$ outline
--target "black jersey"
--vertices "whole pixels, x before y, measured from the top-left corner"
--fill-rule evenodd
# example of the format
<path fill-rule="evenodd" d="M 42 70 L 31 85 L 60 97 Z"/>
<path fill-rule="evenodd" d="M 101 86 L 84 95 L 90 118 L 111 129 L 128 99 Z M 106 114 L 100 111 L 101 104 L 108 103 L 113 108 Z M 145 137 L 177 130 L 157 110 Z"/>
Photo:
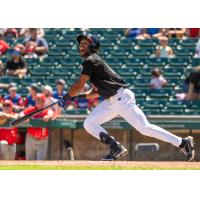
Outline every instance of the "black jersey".
<path fill-rule="evenodd" d="M 118 89 L 122 87 L 127 87 L 127 85 L 117 73 L 104 61 L 95 53 L 92 54 L 86 57 L 82 63 L 82 67 L 83 67 L 81 74 L 87 75 L 90 76 L 90 81 L 95 91 L 101 96 L 105 98 L 108 98 L 116 94 Z"/>

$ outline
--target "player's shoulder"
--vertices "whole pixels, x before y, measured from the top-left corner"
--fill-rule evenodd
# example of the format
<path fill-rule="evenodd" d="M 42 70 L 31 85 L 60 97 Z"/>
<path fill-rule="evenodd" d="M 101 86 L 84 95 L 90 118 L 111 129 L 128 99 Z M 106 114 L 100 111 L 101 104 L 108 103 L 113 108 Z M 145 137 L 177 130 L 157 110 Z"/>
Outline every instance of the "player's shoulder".
<path fill-rule="evenodd" d="M 84 60 L 84 62 L 97 62 L 95 61 L 102 59 L 95 53 L 88 55 Z"/>

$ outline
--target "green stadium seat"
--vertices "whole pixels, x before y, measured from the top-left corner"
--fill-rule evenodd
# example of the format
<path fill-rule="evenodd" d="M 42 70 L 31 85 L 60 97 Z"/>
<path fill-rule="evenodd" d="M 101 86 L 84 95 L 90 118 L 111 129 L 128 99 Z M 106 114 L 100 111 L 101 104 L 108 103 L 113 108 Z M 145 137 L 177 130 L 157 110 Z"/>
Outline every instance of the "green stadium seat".
<path fill-rule="evenodd" d="M 131 50 L 130 49 L 126 49 L 120 48 L 122 49 L 118 48 L 113 50 L 109 53 L 113 56 L 118 56 L 123 57 L 121 56 L 127 57 L 130 53 L 131 55 Z"/>
<path fill-rule="evenodd" d="M 184 115 L 184 109 L 180 108 L 175 108 L 177 109 L 174 108 L 172 109 L 161 109 L 161 114 L 164 115 Z"/>
<path fill-rule="evenodd" d="M 169 99 L 169 97 L 173 94 L 173 90 L 170 88 L 164 88 L 160 89 L 150 89 L 149 96 L 153 98 L 162 98 Z"/>
<path fill-rule="evenodd" d="M 133 57 L 140 58 L 146 58 L 151 54 L 145 49 L 136 49 L 132 50 L 131 54 Z"/>
<path fill-rule="evenodd" d="M 144 40 L 140 40 L 139 39 L 138 44 L 141 48 L 145 48 L 144 47 L 146 48 L 151 47 L 157 46 L 156 45 L 155 41 L 154 41 L 150 39 L 146 39 Z"/>
<path fill-rule="evenodd" d="M 167 106 L 167 107 L 171 109 L 176 108 L 174 109 L 179 108 L 186 108 L 187 107 L 187 103 L 184 101 L 182 101 L 174 99 L 175 100 L 172 100 L 168 101 Z"/>
<path fill-rule="evenodd" d="M 186 58 L 170 58 L 169 60 L 169 64 L 172 65 L 176 65 L 187 66 L 190 62 L 191 61 L 189 57 L 184 57 Z"/>
<path fill-rule="evenodd" d="M 200 58 L 193 58 L 192 61 L 192 63 L 191 63 L 193 67 L 200 65 Z"/>
<path fill-rule="evenodd" d="M 135 58 L 131 57 L 133 58 L 129 58 L 125 60 L 125 64 L 128 66 L 143 66 L 147 61 L 147 59 L 145 58 Z"/>
<path fill-rule="evenodd" d="M 23 97 L 27 96 L 29 92 L 29 91 L 27 87 L 24 87 L 22 86 L 18 88 L 17 92 Z"/>
<path fill-rule="evenodd" d="M 185 110 L 184 114 L 187 115 L 193 115 L 191 116 L 195 115 L 198 115 L 199 117 L 200 113 L 200 109 L 185 109 Z"/>
<path fill-rule="evenodd" d="M 8 89 L 4 88 L 0 88 L 0 95 L 2 96 L 6 96 L 4 95 L 8 94 Z"/>
<path fill-rule="evenodd" d="M 147 65 L 150 66 L 155 66 L 155 67 L 159 66 L 163 66 L 167 64 L 168 62 L 168 58 L 149 58 L 146 62 Z"/>
<path fill-rule="evenodd" d="M 44 84 L 45 82 L 45 77 L 43 76 L 34 76 L 30 77 L 26 77 L 21 80 L 23 81 L 21 81 L 23 86 L 27 86 L 31 84 L 32 83 L 36 83 L 41 84 L 39 83 Z"/>
<path fill-rule="evenodd" d="M 185 69 L 184 68 L 180 69 L 182 68 L 168 68 L 163 70 L 164 72 L 165 79 L 166 77 L 167 79 L 170 78 L 178 78 L 178 79 L 183 75 L 185 75 Z"/>
<path fill-rule="evenodd" d="M 77 66 L 81 64 L 82 60 L 80 57 L 81 56 L 77 57 L 69 58 L 71 57 L 63 58 L 60 60 L 60 64 L 63 66 L 72 65 Z"/>
<path fill-rule="evenodd" d="M 57 66 L 62 62 L 60 61 L 64 58 L 62 57 L 48 57 L 44 58 L 44 59 L 41 63 L 41 65 L 50 66 Z"/>
<path fill-rule="evenodd" d="M 39 66 L 41 67 L 36 67 L 32 69 L 30 73 L 31 73 L 31 76 L 50 76 L 51 75 L 53 71 L 53 67 L 43 67 Z"/>
<path fill-rule="evenodd" d="M 87 109 L 74 109 L 72 110 L 66 110 L 65 109 L 64 114 L 69 115 L 79 115 L 88 114 L 88 113 Z"/>
<path fill-rule="evenodd" d="M 124 76 L 134 76 L 140 73 L 141 68 L 139 67 L 129 68 L 131 67 L 127 67 L 125 68 L 119 68 L 117 71 L 119 75 Z"/>
<path fill-rule="evenodd" d="M 2 76 L 4 77 L 0 77 L 0 82 L 2 83 L 6 83 L 7 84 L 12 83 L 12 82 L 17 84 L 17 85 L 21 84 L 21 79 L 15 76 Z"/>
<path fill-rule="evenodd" d="M 161 111 L 160 113 L 160 109 L 149 108 L 147 109 L 144 108 L 144 109 L 141 110 L 145 113 L 145 115 L 149 116 L 147 115 L 160 115 Z"/>
<path fill-rule="evenodd" d="M 49 52 L 48 53 L 48 57 L 59 57 L 57 56 L 61 57 L 66 55 L 66 54 L 63 50 L 62 48 L 51 48 Z"/>

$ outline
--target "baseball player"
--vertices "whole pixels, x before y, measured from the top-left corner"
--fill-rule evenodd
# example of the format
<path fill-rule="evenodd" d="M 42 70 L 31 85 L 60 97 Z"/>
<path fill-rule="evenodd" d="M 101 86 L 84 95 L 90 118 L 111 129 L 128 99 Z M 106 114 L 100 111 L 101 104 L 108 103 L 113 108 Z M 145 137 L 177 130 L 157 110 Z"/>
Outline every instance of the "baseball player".
<path fill-rule="evenodd" d="M 60 98 L 60 106 L 64 107 L 66 101 L 70 98 L 88 98 L 86 99 L 95 98 L 101 96 L 105 99 L 99 104 L 98 104 L 84 121 L 84 128 L 92 135 L 109 147 L 110 151 L 102 160 L 115 160 L 126 155 L 128 150 L 120 144 L 114 137 L 110 136 L 106 130 L 101 125 L 104 123 L 109 121 L 119 115 L 123 118 L 142 134 L 148 136 L 167 142 L 181 149 L 181 150 L 186 156 L 188 161 L 192 161 L 195 155 L 194 148 L 194 142 L 191 136 L 184 138 L 179 137 L 155 125 L 149 123 L 146 117 L 139 107 L 137 107 L 134 93 L 128 89 L 127 85 L 117 73 L 111 69 L 111 67 L 103 60 L 99 57 L 98 52 L 100 45 L 99 39 L 94 35 L 79 35 L 77 38 L 79 45 L 78 49 L 81 57 L 83 57 L 82 70 L 79 79 L 70 88 L 68 93 Z M 89 80 L 94 88 L 90 91 L 82 94 L 79 92 L 83 89 L 84 85 Z"/>
<path fill-rule="evenodd" d="M 3 160 L 15 160 L 16 149 L 16 145 L 18 133 L 18 128 L 14 127 L 0 127 L 0 159 Z M 6 123 L 8 119 L 17 119 L 18 115 L 18 114 L 13 111 L 14 106 L 11 100 L 5 100 L 3 103 L 3 110 L 4 111 L 0 112 L 0 117 L 1 125 L 5 125 L 3 124 Z"/>
<path fill-rule="evenodd" d="M 45 160 L 48 148 L 48 138 L 49 132 L 48 128 L 33 127 L 29 127 L 27 130 L 26 140 L 25 145 L 26 156 L 26 160 Z M 43 107 L 44 107 L 46 98 L 43 93 L 38 93 L 36 96 L 36 102 L 35 106 L 28 107 L 19 114 L 20 116 L 21 117 L 27 114 Z M 39 119 L 37 118 L 43 119 L 43 121 L 47 122 L 53 118 L 53 112 L 51 109 L 47 109 L 33 116 L 34 119 Z"/>

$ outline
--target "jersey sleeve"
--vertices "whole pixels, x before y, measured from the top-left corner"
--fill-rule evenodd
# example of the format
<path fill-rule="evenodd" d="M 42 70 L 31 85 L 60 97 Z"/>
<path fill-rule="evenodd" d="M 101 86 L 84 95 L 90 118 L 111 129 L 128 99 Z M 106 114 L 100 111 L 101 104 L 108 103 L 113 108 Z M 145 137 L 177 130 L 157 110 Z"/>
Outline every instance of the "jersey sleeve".
<path fill-rule="evenodd" d="M 88 59 L 89 60 L 84 60 L 82 64 L 83 70 L 82 68 L 81 74 L 91 76 L 93 72 L 93 65 L 92 61 Z"/>

